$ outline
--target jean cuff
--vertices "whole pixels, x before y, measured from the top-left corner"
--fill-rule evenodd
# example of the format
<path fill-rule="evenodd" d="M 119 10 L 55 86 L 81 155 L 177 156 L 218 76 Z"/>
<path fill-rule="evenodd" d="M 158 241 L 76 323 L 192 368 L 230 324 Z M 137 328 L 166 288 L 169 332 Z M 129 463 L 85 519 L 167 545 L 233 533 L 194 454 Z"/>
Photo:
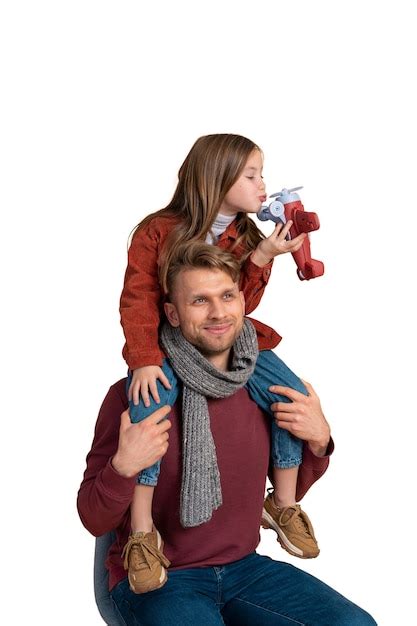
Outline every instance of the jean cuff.
<path fill-rule="evenodd" d="M 282 469 L 286 469 L 294 467 L 300 466 L 302 462 L 302 460 L 300 457 L 296 459 L 292 459 L 284 461 L 275 459 L 272 459 L 273 464 L 274 468 Z"/>
<path fill-rule="evenodd" d="M 157 484 L 157 479 L 155 478 L 151 478 L 147 476 L 143 476 L 139 473 L 137 480 L 137 484 L 145 485 L 155 487 Z"/>

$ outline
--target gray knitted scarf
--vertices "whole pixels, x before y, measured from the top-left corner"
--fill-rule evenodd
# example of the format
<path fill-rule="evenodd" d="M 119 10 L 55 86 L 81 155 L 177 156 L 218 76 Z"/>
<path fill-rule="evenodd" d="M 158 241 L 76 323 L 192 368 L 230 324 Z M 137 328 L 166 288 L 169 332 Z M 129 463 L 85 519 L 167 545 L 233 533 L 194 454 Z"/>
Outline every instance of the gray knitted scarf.
<path fill-rule="evenodd" d="M 243 328 L 233 347 L 231 369 L 227 371 L 218 370 L 192 345 L 185 339 L 180 330 L 166 323 L 162 326 L 160 338 L 163 348 L 170 360 L 172 367 L 183 384 L 182 477 L 180 509 L 180 519 L 183 527 L 197 526 L 211 519 L 213 511 L 222 505 L 222 493 L 215 446 L 211 432 L 209 411 L 206 398 L 222 398 L 233 395 L 239 388 L 243 387 L 253 373 L 258 355 L 258 345 L 256 332 L 251 322 L 245 318 Z"/>

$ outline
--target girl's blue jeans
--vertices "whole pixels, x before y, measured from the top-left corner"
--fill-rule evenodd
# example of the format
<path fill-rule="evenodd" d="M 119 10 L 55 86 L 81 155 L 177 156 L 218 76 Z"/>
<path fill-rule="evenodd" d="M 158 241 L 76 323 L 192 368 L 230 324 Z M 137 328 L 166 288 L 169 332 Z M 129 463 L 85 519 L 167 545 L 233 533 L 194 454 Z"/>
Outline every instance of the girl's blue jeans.
<path fill-rule="evenodd" d="M 251 397 L 261 409 L 273 417 L 270 406 L 276 401 L 291 402 L 288 398 L 268 391 L 271 385 L 280 385 L 294 389 L 306 395 L 307 391 L 303 383 L 286 365 L 275 353 L 269 350 L 260 351 L 254 372 L 245 386 Z M 272 418 L 272 433 L 271 456 L 274 467 L 283 468 L 295 467 L 301 464 L 303 443 L 285 430 L 278 427 Z M 161 382 L 157 380 L 158 393 L 161 401 L 159 405 L 150 397 L 151 403 L 149 407 L 145 407 L 141 397 L 138 405 L 134 405 L 132 400 L 129 404 L 131 422 L 136 423 L 144 419 L 161 406 L 174 404 L 178 396 L 179 390 L 179 382 L 167 359 L 164 359 L 162 368 L 171 385 L 171 390 L 166 389 Z M 152 486 L 156 486 L 160 470 L 160 460 L 150 467 L 142 471 L 138 477 L 138 483 Z M 126 383 L 128 389 L 131 381 L 131 372 Z"/>

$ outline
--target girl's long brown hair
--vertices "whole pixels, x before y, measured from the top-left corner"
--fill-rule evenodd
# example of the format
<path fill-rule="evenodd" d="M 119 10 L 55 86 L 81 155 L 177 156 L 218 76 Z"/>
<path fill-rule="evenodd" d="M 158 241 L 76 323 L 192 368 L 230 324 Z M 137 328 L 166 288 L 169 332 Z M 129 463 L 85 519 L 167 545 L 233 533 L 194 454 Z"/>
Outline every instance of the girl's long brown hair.
<path fill-rule="evenodd" d="M 159 276 L 162 288 L 166 292 L 166 274 L 170 261 L 178 246 L 186 241 L 205 240 L 219 211 L 221 205 L 227 193 L 239 177 L 251 153 L 255 150 L 260 150 L 256 144 L 243 136 L 231 134 L 211 134 L 197 139 L 179 170 L 177 187 L 169 204 L 164 208 L 149 215 L 140 222 L 134 230 L 132 239 L 136 232 L 156 217 L 178 217 L 178 223 L 167 238 L 159 263 Z M 238 234 L 234 247 L 243 246 L 246 252 L 242 257 L 242 261 L 253 251 L 264 236 L 247 214 L 238 213 L 236 222 Z"/>

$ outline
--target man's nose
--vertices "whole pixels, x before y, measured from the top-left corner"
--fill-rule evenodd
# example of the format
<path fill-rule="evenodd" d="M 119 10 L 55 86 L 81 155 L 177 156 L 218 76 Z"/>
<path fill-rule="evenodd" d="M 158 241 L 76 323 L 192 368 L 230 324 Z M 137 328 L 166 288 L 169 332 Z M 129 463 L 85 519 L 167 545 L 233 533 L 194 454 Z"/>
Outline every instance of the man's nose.
<path fill-rule="evenodd" d="M 220 319 L 220 318 L 224 317 L 225 313 L 224 314 L 225 309 L 224 304 L 222 300 L 215 300 L 210 303 L 209 314 L 210 318 Z"/>

